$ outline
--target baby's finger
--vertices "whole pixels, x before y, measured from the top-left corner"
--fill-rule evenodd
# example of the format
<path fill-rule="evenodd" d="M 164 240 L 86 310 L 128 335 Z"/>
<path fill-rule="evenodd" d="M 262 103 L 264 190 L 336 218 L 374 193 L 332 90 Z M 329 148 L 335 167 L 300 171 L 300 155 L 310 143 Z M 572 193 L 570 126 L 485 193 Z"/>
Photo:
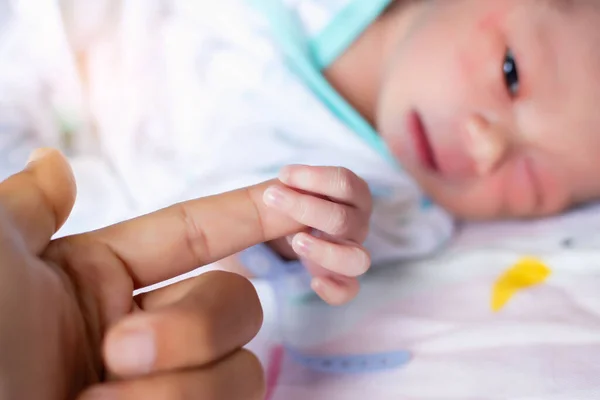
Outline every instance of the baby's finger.
<path fill-rule="evenodd" d="M 317 238 L 306 233 L 299 233 L 294 238 L 292 242 L 292 246 L 295 252 L 300 256 L 334 273 L 349 277 L 356 277 L 365 274 L 370 266 L 371 262 L 369 253 L 362 246 L 351 244 L 339 244 L 330 242 Z"/>
<path fill-rule="evenodd" d="M 331 201 L 306 194 L 300 193 L 290 188 L 279 186 L 273 186 L 265 191 L 264 200 L 267 205 L 285 213 L 299 223 L 324 232 L 334 237 L 355 241 L 360 243 L 364 241 L 368 232 L 368 215 L 348 205 L 335 203 Z"/>
<path fill-rule="evenodd" d="M 348 169 L 340 167 L 320 167 L 297 165 L 291 165 L 283 168 L 279 174 L 279 178 L 281 182 L 294 188 L 313 193 L 317 193 L 328 197 L 335 201 L 353 206 L 365 212 L 370 213 L 372 206 L 372 200 L 369 188 L 366 182 Z"/>
<path fill-rule="evenodd" d="M 342 305 L 348 303 L 358 294 L 360 287 L 358 280 L 355 278 L 336 278 L 328 276 L 322 276 L 314 278 L 311 284 L 312 289 L 326 302 L 331 305 L 336 306 Z"/>

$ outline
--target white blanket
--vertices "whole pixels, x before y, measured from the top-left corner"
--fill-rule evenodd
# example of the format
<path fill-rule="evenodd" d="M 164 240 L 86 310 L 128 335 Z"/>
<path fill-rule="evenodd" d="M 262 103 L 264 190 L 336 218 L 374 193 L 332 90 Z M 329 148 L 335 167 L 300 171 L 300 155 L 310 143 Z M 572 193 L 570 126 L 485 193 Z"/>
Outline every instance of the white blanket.
<path fill-rule="evenodd" d="M 386 169 L 359 142 L 348 139 L 343 126 L 321 110 L 297 84 L 292 85 L 299 106 L 279 105 L 273 88 L 290 78 L 275 72 L 262 99 L 250 98 L 254 108 L 242 108 L 238 95 L 264 78 L 260 60 L 270 57 L 272 49 L 248 38 L 243 15 L 228 13 L 226 19 L 213 18 L 189 5 L 200 4 L 217 9 L 237 0 L 213 2 L 176 1 L 178 13 L 158 0 L 124 0 L 117 20 L 109 0 L 61 1 L 68 8 L 61 15 L 54 0 L 13 0 L 15 17 L 0 20 L 0 178 L 20 168 L 30 150 L 40 145 L 58 145 L 70 153 L 80 187 L 80 195 L 71 221 L 60 234 L 92 229 L 181 200 L 217 192 L 273 176 L 279 164 L 292 161 L 282 153 L 271 169 L 250 178 L 238 174 L 257 157 L 274 157 L 271 153 L 252 154 L 253 135 L 264 134 L 265 122 L 283 124 L 290 115 L 296 116 L 297 131 L 324 130 L 359 158 L 340 158 L 341 151 L 332 152 L 328 164 L 352 163 L 361 172 Z M 546 221 L 465 226 L 447 251 L 419 262 L 403 263 L 378 269 L 364 279 L 360 298 L 345 308 L 329 308 L 315 299 L 292 302 L 279 282 L 257 282 L 268 317 L 264 329 L 251 346 L 261 357 L 267 372 L 270 400 L 332 399 L 514 399 L 599 399 L 600 345 L 600 210 L 589 208 Z M 244 135 L 220 135 L 243 127 Z M 233 41 L 239 47 L 235 52 L 226 44 Z M 238 150 L 229 152 L 236 141 Z"/>
<path fill-rule="evenodd" d="M 333 399 L 339 400 L 385 399 L 430 400 L 499 399 L 580 400 L 600 398 L 600 390 L 600 208 L 591 206 L 562 217 L 539 222 L 472 225 L 464 227 L 455 244 L 437 256 L 423 261 L 376 270 L 364 279 L 362 291 L 357 300 L 346 307 L 331 308 L 315 299 L 292 303 L 265 282 L 256 284 L 264 300 L 267 318 L 264 329 L 251 346 L 260 356 L 267 372 L 270 400 Z"/>

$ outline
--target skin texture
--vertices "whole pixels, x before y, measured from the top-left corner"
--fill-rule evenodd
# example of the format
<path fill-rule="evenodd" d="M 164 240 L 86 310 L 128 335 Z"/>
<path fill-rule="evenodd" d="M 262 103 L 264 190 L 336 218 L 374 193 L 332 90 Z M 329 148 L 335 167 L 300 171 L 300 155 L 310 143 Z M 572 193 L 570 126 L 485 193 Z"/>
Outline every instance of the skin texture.
<path fill-rule="evenodd" d="M 367 183 L 348 169 L 336 167 L 318 167 L 299 165 L 290 165 L 280 171 L 278 181 L 265 191 L 263 199 L 266 206 L 306 227 L 303 231 L 270 241 L 269 245 L 285 259 L 300 259 L 312 275 L 312 289 L 326 302 L 331 305 L 342 305 L 352 300 L 359 291 L 359 283 L 357 278 L 367 272 L 371 265 L 370 254 L 362 245 L 367 236 L 372 209 L 372 199 Z M 223 269 L 247 276 L 251 276 L 237 257 L 231 257 L 219 263 Z"/>
<path fill-rule="evenodd" d="M 600 31 L 600 8 L 594 1 L 585 0 L 397 0 L 389 11 L 373 24 L 325 73 L 327 79 L 377 130 L 401 165 L 435 201 L 458 217 L 475 219 L 526 218 L 554 214 L 573 205 L 600 198 L 600 181 L 595 176 L 600 164 L 600 115 L 595 108 L 600 101 Z M 349 250 L 362 242 L 355 238 L 365 236 L 364 230 L 355 230 L 320 243 L 321 251 L 330 253 L 332 261 L 309 260 L 305 262 L 311 271 L 328 271 L 327 280 L 319 279 L 315 289 L 330 305 L 349 302 L 359 290 L 349 264 L 361 264 L 365 258 L 358 252 L 348 261 Z M 286 215 L 319 230 L 326 219 L 306 220 L 298 218 L 298 209 L 310 215 L 324 214 L 331 205 L 326 202 L 300 202 L 303 195 L 295 193 Z M 280 179 L 290 194 L 299 189 L 316 197 L 329 195 L 336 182 L 322 177 L 336 168 L 306 170 L 313 180 L 330 184 L 295 187 L 293 180 Z M 282 255 L 289 258 L 302 258 L 299 240 L 311 238 L 302 232 L 293 241 L 278 240 L 270 244 Z M 345 198 L 343 202 L 353 204 L 351 219 L 364 220 L 371 212 L 359 206 L 369 195 L 357 186 L 353 199 Z M 335 241 L 341 239 L 353 241 L 345 251 Z M 503 71 L 507 61 L 512 62 L 513 73 Z"/>
<path fill-rule="evenodd" d="M 335 167 L 316 167 L 296 165 L 286 167 L 281 171 L 279 179 L 282 184 L 269 188 L 265 193 L 264 200 L 267 205 L 291 218 L 302 225 L 309 227 L 306 231 L 272 242 L 272 246 L 281 254 L 289 258 L 300 258 L 313 276 L 312 288 L 323 300 L 332 305 L 340 305 L 346 303 L 356 296 L 359 290 L 357 277 L 367 272 L 370 266 L 370 254 L 362 245 L 367 236 L 372 208 L 372 199 L 367 183 L 347 169 Z"/>
<path fill-rule="evenodd" d="M 75 185 L 70 168 L 60 153 L 44 149 L 23 171 L 0 184 L 0 349 L 0 398 L 61 400 L 68 399 L 208 399 L 264 399 L 264 385 L 260 363 L 251 353 L 240 349 L 258 332 L 262 322 L 262 311 L 254 287 L 240 275 L 223 272 L 213 272 L 134 298 L 132 291 L 213 262 L 254 244 L 301 231 L 306 228 L 282 214 L 270 210 L 262 201 L 265 190 L 274 185 L 275 181 L 221 195 L 180 204 L 140 218 L 97 231 L 50 241 L 51 237 L 66 219 L 74 203 Z"/>
<path fill-rule="evenodd" d="M 599 7 L 591 1 L 493 0 L 431 0 L 397 2 L 392 10 L 375 23 L 326 73 L 329 80 L 376 128 L 400 163 L 437 202 L 459 217 L 480 219 L 541 216 L 556 213 L 576 204 L 600 197 L 600 183 L 595 176 L 600 164 L 597 154 L 600 149 L 600 114 L 595 110 L 600 98 Z M 428 163 L 415 137 L 414 118 L 415 114 L 424 130 L 436 165 Z M 512 86 L 503 70 L 507 49 L 512 52 L 518 73 L 518 86 Z"/>

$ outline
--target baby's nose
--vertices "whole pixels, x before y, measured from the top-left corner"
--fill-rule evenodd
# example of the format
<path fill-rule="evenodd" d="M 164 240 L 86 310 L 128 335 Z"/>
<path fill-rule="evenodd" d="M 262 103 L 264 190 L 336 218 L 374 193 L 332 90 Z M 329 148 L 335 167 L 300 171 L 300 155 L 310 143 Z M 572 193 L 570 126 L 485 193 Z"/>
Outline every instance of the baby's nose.
<path fill-rule="evenodd" d="M 502 128 L 489 122 L 480 116 L 473 116 L 468 119 L 465 127 L 466 139 L 466 147 L 475 164 L 476 170 L 479 175 L 486 175 L 493 171 L 501 162 L 507 150 L 508 145 L 507 136 Z"/>

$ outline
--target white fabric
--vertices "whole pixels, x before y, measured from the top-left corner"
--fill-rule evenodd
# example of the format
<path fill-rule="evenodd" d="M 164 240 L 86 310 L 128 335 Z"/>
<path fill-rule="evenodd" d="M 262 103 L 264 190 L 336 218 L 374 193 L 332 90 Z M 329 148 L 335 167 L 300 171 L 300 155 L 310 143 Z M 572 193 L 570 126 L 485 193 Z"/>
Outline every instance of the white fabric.
<path fill-rule="evenodd" d="M 314 38 L 319 35 L 329 24 L 334 16 L 343 10 L 352 0 L 325 0 L 321 1 L 309 0 L 281 0 L 287 7 L 298 16 L 308 37 Z"/>
<path fill-rule="evenodd" d="M 88 0 L 109 19 L 89 17 L 94 23 L 83 31 L 66 16 L 62 21 L 51 0 L 18 0 L 16 13 L 0 28 L 0 171 L 3 176 L 18 169 L 32 148 L 42 144 L 59 144 L 71 151 L 81 193 L 71 224 L 61 233 L 93 228 L 178 201 L 259 181 L 273 176 L 281 165 L 294 162 L 349 166 L 371 182 L 378 197 L 370 245 L 380 260 L 407 255 L 411 250 L 423 254 L 449 235 L 447 219 L 434 208 L 424 212 L 417 203 L 418 190 L 343 126 L 282 66 L 262 20 L 250 17 L 237 0 L 197 1 L 117 0 L 117 12 L 98 0 Z M 557 219 L 535 223 L 468 226 L 447 250 L 427 261 L 379 269 L 365 278 L 359 299 L 345 308 L 329 308 L 318 302 L 286 303 L 259 283 L 268 323 L 252 345 L 265 364 L 270 400 L 337 399 L 579 399 L 598 399 L 599 305 L 600 213 L 597 208 L 581 210 Z M 502 310 L 494 312 L 489 305 L 498 278 L 523 256 L 538 256 L 552 272 L 546 281 L 516 293 Z M 316 367 L 330 367 L 331 356 L 394 356 L 389 352 L 406 351 L 412 356 L 404 365 L 376 372 L 346 374 L 321 372 L 298 361 L 291 349 L 326 361 Z M 81 0 L 63 1 L 72 15 L 89 10 Z M 86 74 L 75 74 L 75 60 L 87 60 Z M 70 47 L 81 50 L 76 59 L 67 49 L 64 32 L 71 36 Z M 82 86 L 80 76 L 88 76 L 87 84 Z"/>
<path fill-rule="evenodd" d="M 287 302 L 277 295 L 277 287 L 257 283 L 266 312 L 265 327 L 249 347 L 259 355 L 265 368 L 270 400 L 280 400 L 445 399 L 591 400 L 599 397 L 600 319 L 600 207 L 583 208 L 562 217 L 529 223 L 510 223 L 471 225 L 461 230 L 452 244 L 438 255 L 421 262 L 411 262 L 373 271 L 363 279 L 361 292 L 355 301 L 344 307 L 329 307 L 320 301 Z M 525 258 L 533 257 L 544 264 L 550 275 L 536 285 L 517 290 L 504 306 L 499 309 L 492 308 L 492 299 L 502 287 L 501 282 L 505 273 Z M 516 287 L 529 277 L 525 271 L 507 281 Z M 400 363 L 392 363 L 399 352 L 405 352 L 409 356 Z"/>
<path fill-rule="evenodd" d="M 372 235 L 367 242 L 376 262 L 426 254 L 435 249 L 451 235 L 452 225 L 449 218 L 438 208 L 421 208 L 419 190 L 406 175 L 398 171 L 345 126 L 286 68 L 270 35 L 267 22 L 240 0 L 209 1 L 183 0 L 129 0 L 115 3 L 105 0 L 91 8 L 73 0 L 63 0 L 63 14 L 52 8 L 53 0 L 19 0 L 23 13 L 15 31 L 39 27 L 22 38 L 18 48 L 40 68 L 22 75 L 21 82 L 30 82 L 27 96 L 19 103 L 41 114 L 39 121 L 30 121 L 28 115 L 21 116 L 20 122 L 35 131 L 46 132 L 39 141 L 64 144 L 70 127 L 76 131 L 74 140 L 69 140 L 80 185 L 76 213 L 61 234 L 102 226 L 120 219 L 145 213 L 176 202 L 248 185 L 274 177 L 282 166 L 292 163 L 343 166 L 351 169 L 370 183 L 377 198 Z M 294 4 L 302 10 L 303 21 L 315 16 L 323 23 L 328 5 L 331 17 L 344 3 L 339 1 L 312 2 L 305 0 Z M 52 93 L 57 87 L 66 88 L 45 103 L 39 101 L 41 79 Z M 93 9 L 104 19 L 80 14 Z M 84 17 L 92 23 L 82 28 L 76 21 Z M 7 134 L 14 138 L 23 134 L 23 128 Z M 6 147 L 3 152 L 15 152 L 14 148 Z M 23 62 L 14 61 L 17 71 Z M 61 120 L 61 125 L 53 124 L 53 119 Z"/>

